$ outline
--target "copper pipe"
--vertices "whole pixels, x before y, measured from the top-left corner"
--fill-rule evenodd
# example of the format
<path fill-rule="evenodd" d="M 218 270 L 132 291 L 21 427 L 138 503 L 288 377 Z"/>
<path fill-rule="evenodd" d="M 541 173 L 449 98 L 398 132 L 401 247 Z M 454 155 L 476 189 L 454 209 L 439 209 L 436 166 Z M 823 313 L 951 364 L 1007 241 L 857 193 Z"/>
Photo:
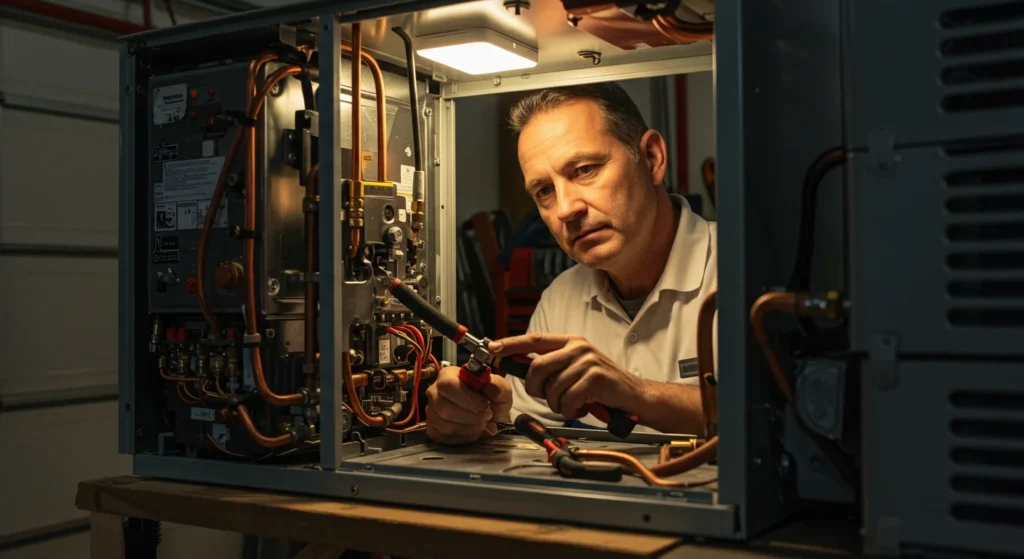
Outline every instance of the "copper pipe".
<path fill-rule="evenodd" d="M 173 377 L 166 374 L 164 368 L 158 368 L 158 374 L 163 380 L 170 381 L 183 384 L 184 383 L 195 383 L 200 382 L 198 378 Z"/>
<path fill-rule="evenodd" d="M 254 238 L 243 239 L 243 253 L 246 281 L 246 330 L 251 335 L 257 334 L 255 291 Z M 273 392 L 266 382 L 262 365 L 261 352 L 256 348 L 251 353 L 254 377 L 258 390 L 265 401 L 276 406 L 285 406 L 300 405 L 306 401 L 306 397 L 300 393 L 291 394 L 283 396 Z M 255 135 L 250 136 L 247 181 L 245 200 L 246 211 L 245 220 L 245 228 L 251 231 L 255 231 L 256 213 L 255 170 Z M 253 102 L 248 116 L 253 119 L 257 118 L 270 91 L 275 85 L 288 76 L 296 75 L 302 72 L 302 68 L 298 66 L 288 66 L 278 70 L 270 76 Z"/>
<path fill-rule="evenodd" d="M 718 413 L 718 408 L 714 361 L 714 317 L 717 311 L 717 299 L 718 293 L 715 289 L 706 297 L 699 310 L 697 326 L 697 348 L 698 368 L 700 390 L 702 406 L 702 417 L 706 432 L 706 436 L 710 437 L 717 433 Z"/>
<path fill-rule="evenodd" d="M 377 117 L 378 139 L 377 143 L 378 153 L 378 181 L 387 181 L 387 155 L 386 100 L 382 71 L 376 59 L 368 52 L 362 50 L 361 59 L 370 69 L 373 76 L 377 101 Z M 342 44 L 342 52 L 351 55 L 352 47 L 347 44 Z"/>
<path fill-rule="evenodd" d="M 316 387 L 317 343 L 317 311 L 318 285 L 311 280 L 317 271 L 317 213 L 310 207 L 305 209 L 305 264 L 304 333 L 305 387 L 311 393 L 315 392 Z M 312 204 L 318 199 L 318 163 L 313 165 L 306 179 L 306 199 L 308 204 Z"/>
<path fill-rule="evenodd" d="M 664 463 L 671 459 L 671 449 L 670 444 L 665 444 L 660 447 L 659 452 L 659 457 L 658 464 Z"/>
<path fill-rule="evenodd" d="M 235 412 L 236 416 L 241 422 L 248 435 L 258 444 L 266 448 L 277 448 L 297 442 L 291 434 L 287 434 L 274 437 L 268 437 L 259 432 L 252 420 L 247 409 L 244 405 L 237 405 Z"/>
<path fill-rule="evenodd" d="M 717 452 L 719 437 L 716 435 L 695 450 L 678 458 L 659 464 L 652 468 L 652 472 L 659 476 L 666 477 L 687 472 L 714 459 Z"/>
<path fill-rule="evenodd" d="M 664 16 L 660 15 L 654 18 L 651 22 L 656 29 L 667 37 L 680 43 L 686 44 L 700 41 L 713 39 L 714 27 L 714 23 L 692 23 L 684 21 L 673 15 Z"/>
<path fill-rule="evenodd" d="M 202 313 L 216 339 L 222 339 L 219 325 L 209 306 L 206 296 L 205 285 L 205 264 L 208 239 L 215 219 L 220 207 L 226 185 L 226 181 L 235 158 L 244 143 L 254 135 L 248 126 L 241 125 L 238 130 L 226 156 L 199 239 L 196 269 L 198 281 L 197 288 L 199 302 Z M 263 65 L 277 58 L 277 54 L 270 52 L 265 52 L 250 61 L 247 74 L 245 114 L 249 115 L 255 93 L 255 85 L 256 75 Z"/>
<path fill-rule="evenodd" d="M 623 465 L 644 479 L 651 486 L 685 488 L 702 486 L 715 482 L 715 479 L 693 482 L 674 481 L 666 480 L 656 474 L 639 460 L 633 456 L 623 452 L 584 449 L 573 450 L 572 456 L 584 462 L 609 462 Z"/>
<path fill-rule="evenodd" d="M 759 343 L 777 386 L 788 404 L 795 407 L 795 399 L 794 390 L 778 355 L 770 343 L 764 322 L 767 314 L 777 312 L 800 316 L 826 316 L 835 311 L 825 306 L 807 304 L 812 297 L 805 293 L 783 292 L 771 292 L 763 295 L 756 300 L 751 309 L 750 319 L 755 336 Z M 797 413 L 797 420 L 805 429 L 833 465 L 841 477 L 855 490 L 859 487 L 858 474 L 854 466 L 835 442 L 809 429 Z"/>
<path fill-rule="evenodd" d="M 369 383 L 369 375 L 365 373 L 353 373 L 353 386 L 356 388 L 366 387 Z M 403 385 L 415 374 L 413 370 L 403 369 L 399 369 L 390 371 L 398 377 L 398 382 Z M 422 368 L 421 373 L 421 381 L 436 377 L 437 373 L 437 369 L 432 365 L 427 365 Z"/>
<path fill-rule="evenodd" d="M 387 425 L 388 421 L 382 416 L 371 416 L 366 413 L 362 406 L 355 388 L 349 352 L 343 352 L 342 357 L 342 367 L 343 379 L 349 400 L 350 407 L 359 420 L 368 426 L 377 427 L 382 427 Z"/>

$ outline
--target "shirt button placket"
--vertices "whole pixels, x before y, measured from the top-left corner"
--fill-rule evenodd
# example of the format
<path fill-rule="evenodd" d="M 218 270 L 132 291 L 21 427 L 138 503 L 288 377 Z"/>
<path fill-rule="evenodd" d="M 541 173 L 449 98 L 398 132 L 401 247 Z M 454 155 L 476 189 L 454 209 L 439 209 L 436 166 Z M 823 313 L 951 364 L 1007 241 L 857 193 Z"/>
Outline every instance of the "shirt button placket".
<path fill-rule="evenodd" d="M 627 337 L 628 343 L 630 344 L 634 344 L 638 341 L 639 337 L 638 333 L 634 330 L 635 331 L 630 331 Z"/>

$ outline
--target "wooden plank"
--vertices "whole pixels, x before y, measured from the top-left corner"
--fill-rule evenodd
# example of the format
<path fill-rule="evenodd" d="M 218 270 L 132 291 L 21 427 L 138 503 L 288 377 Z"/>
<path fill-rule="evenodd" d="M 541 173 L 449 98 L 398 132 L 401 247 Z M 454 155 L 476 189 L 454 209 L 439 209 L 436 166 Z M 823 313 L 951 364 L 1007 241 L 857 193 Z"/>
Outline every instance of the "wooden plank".
<path fill-rule="evenodd" d="M 565 525 L 535 523 L 323 499 L 123 476 L 80 483 L 75 505 L 83 510 L 158 520 L 248 534 L 337 545 L 342 548 L 367 550 L 410 558 L 478 558 L 483 554 L 497 558 L 563 559 L 580 555 L 591 559 L 657 557 L 681 543 L 676 537 L 606 531 Z"/>
<path fill-rule="evenodd" d="M 125 559 L 125 552 L 123 516 L 94 511 L 90 518 L 91 528 L 90 538 L 91 558 L 96 559 Z"/>

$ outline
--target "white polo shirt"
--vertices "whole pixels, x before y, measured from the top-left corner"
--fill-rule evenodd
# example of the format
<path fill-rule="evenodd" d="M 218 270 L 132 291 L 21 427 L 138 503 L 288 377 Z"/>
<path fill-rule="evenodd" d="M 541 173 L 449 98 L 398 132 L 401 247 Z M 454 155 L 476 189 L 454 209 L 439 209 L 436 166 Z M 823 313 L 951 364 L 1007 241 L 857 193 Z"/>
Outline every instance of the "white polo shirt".
<path fill-rule="evenodd" d="M 623 369 L 642 378 L 662 383 L 697 385 L 697 322 L 700 306 L 711 291 L 717 289 L 717 229 L 715 223 L 707 221 L 692 211 L 685 199 L 677 195 L 669 195 L 681 214 L 664 272 L 632 321 L 622 308 L 606 273 L 577 265 L 561 274 L 544 292 L 531 319 L 528 331 L 576 335 L 581 335 Z M 535 398 L 527 394 L 523 380 L 508 376 L 514 395 L 512 419 L 521 413 L 530 414 L 551 427 L 574 423 L 551 411 L 545 400 Z M 606 425 L 590 414 L 578 420 L 588 426 L 601 427 Z M 715 316 L 715 366 L 717 375 L 717 315 Z M 634 432 L 657 432 L 639 425 Z"/>

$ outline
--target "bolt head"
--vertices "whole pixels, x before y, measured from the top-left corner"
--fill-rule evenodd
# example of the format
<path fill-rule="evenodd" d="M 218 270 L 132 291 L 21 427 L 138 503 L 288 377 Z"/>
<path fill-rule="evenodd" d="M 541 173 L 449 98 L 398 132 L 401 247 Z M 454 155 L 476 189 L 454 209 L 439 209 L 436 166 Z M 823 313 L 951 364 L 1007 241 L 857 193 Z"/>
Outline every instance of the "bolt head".
<path fill-rule="evenodd" d="M 280 293 L 281 286 L 279 281 L 275 278 L 270 278 L 267 283 L 268 287 L 268 292 L 272 297 Z"/>

